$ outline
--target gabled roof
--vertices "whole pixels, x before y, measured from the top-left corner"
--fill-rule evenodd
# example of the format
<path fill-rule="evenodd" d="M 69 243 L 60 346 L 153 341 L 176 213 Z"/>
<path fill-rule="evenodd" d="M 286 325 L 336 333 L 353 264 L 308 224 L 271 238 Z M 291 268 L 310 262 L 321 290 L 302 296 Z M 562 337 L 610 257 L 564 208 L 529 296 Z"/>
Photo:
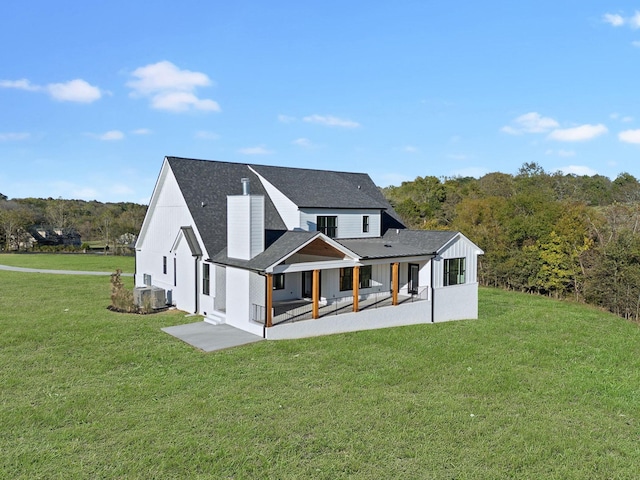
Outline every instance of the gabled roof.
<path fill-rule="evenodd" d="M 272 184 L 300 208 L 323 208 L 340 209 L 344 208 L 383 209 L 389 209 L 390 205 L 367 174 L 296 168 L 256 165 L 250 166 Z"/>
<path fill-rule="evenodd" d="M 240 195 L 242 191 L 241 178 L 249 178 L 251 182 L 251 190 L 253 194 L 265 196 L 265 228 L 269 230 L 287 230 L 285 225 L 258 178 L 245 164 L 190 159 L 174 157 L 166 157 L 169 164 L 209 255 L 215 255 L 227 246 L 227 195 Z"/>
<path fill-rule="evenodd" d="M 389 228 L 404 228 L 397 214 L 367 174 L 270 166 L 170 157 L 166 157 L 209 255 L 213 257 L 227 247 L 227 196 L 242 194 L 241 179 L 247 177 L 251 182 L 251 193 L 265 196 L 265 230 L 288 230 L 258 177 L 253 170 L 266 179 L 300 208 L 361 208 L 382 210 L 383 231 Z"/>
<path fill-rule="evenodd" d="M 331 239 L 320 232 L 316 231 L 311 232 L 307 231 L 287 231 L 282 235 L 261 253 L 249 260 L 235 259 L 227 256 L 227 248 L 209 260 L 214 263 L 248 269 L 258 271 L 264 271 L 269 268 L 282 261 L 305 246 L 308 246 L 313 240 L 329 244 L 329 248 L 336 249 L 341 253 L 350 256 L 354 256 L 354 252 L 343 246 L 338 241 Z"/>

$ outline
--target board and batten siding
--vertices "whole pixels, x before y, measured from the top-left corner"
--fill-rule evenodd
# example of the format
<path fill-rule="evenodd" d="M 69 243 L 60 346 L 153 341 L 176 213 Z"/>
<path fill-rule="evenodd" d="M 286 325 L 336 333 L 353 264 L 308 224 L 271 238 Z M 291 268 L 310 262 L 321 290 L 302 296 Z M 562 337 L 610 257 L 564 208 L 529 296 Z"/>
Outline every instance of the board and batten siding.
<path fill-rule="evenodd" d="M 444 262 L 446 259 L 461 258 L 465 257 L 465 284 L 473 284 L 477 283 L 477 257 L 480 252 L 477 247 L 463 236 L 458 236 L 449 246 L 439 253 L 434 265 L 434 288 L 444 287 Z"/>
<path fill-rule="evenodd" d="M 227 220 L 228 256 L 232 258 L 237 258 L 247 260 L 252 258 L 260 253 L 264 250 L 264 197 L 255 195 L 227 196 Z"/>
<path fill-rule="evenodd" d="M 144 274 L 151 275 L 153 285 L 170 290 L 174 289 L 174 258 L 176 258 L 178 284 L 177 288 L 184 287 L 185 280 L 183 275 L 192 268 L 193 260 L 188 248 L 180 249 L 174 253 L 170 251 L 177 238 L 182 226 L 194 226 L 194 231 L 200 244 L 203 245 L 173 174 L 167 163 L 166 171 L 162 174 L 148 214 L 146 218 L 142 237 L 136 246 L 136 275 L 135 282 L 137 286 L 144 286 Z M 163 256 L 167 256 L 167 273 L 163 272 Z M 193 291 L 193 280 L 189 278 L 189 290 Z"/>
<path fill-rule="evenodd" d="M 337 216 L 337 233 L 336 238 L 356 238 L 379 237 L 381 234 L 381 214 L 380 210 L 372 209 L 316 209 L 306 208 L 300 210 L 300 227 L 304 230 L 313 231 L 317 231 L 317 216 Z M 366 214 L 369 218 L 369 232 L 362 232 L 363 218 Z"/>

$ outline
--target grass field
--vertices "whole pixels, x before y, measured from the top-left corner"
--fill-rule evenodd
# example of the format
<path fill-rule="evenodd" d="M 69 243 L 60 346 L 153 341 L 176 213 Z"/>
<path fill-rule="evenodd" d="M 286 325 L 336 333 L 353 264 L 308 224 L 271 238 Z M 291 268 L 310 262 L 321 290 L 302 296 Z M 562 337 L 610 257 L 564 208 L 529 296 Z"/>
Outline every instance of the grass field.
<path fill-rule="evenodd" d="M 96 254 L 0 254 L 0 265 L 16 266 L 29 268 L 71 270 L 100 271 L 113 272 L 119 268 L 125 273 L 133 273 L 135 261 L 134 257 L 130 257 L 109 255 L 105 256 Z"/>
<path fill-rule="evenodd" d="M 109 301 L 109 278 L 0 272 L 0 478 L 257 478 L 384 479 L 388 478 L 481 479 L 513 478 L 556 479 L 637 478 L 640 471 L 640 331 L 637 325 L 585 306 L 481 288 L 479 320 L 387 329 L 292 341 L 262 342 L 206 355 L 160 331 L 160 327 L 193 321 L 177 311 L 145 316 L 116 314 L 105 309 Z"/>

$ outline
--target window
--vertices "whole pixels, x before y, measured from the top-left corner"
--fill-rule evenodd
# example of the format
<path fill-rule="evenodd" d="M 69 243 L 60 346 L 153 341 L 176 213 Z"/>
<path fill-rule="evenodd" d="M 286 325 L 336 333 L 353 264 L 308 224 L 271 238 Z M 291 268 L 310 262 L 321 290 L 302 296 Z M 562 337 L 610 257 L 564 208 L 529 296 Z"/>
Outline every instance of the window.
<path fill-rule="evenodd" d="M 284 272 L 279 274 L 274 274 L 273 277 L 273 290 L 283 290 L 285 287 L 285 276 Z"/>
<path fill-rule="evenodd" d="M 353 267 L 340 268 L 340 291 L 345 291 L 353 289 Z M 370 265 L 360 266 L 359 283 L 359 288 L 370 288 L 372 281 L 372 266 Z"/>
<path fill-rule="evenodd" d="M 317 220 L 316 223 L 317 227 L 316 229 L 331 238 L 335 238 L 337 234 L 337 216 L 317 216 Z"/>
<path fill-rule="evenodd" d="M 163 256 L 163 274 L 167 274 L 167 257 L 165 256 Z"/>
<path fill-rule="evenodd" d="M 444 268 L 445 268 L 444 283 L 445 286 L 457 285 L 465 283 L 465 258 L 445 259 L 445 263 Z"/>
<path fill-rule="evenodd" d="M 177 286 L 177 260 L 174 256 L 173 261 L 173 266 L 174 286 Z"/>
<path fill-rule="evenodd" d="M 369 231 L 369 217 L 368 215 L 364 215 L 362 218 L 362 232 L 364 233 L 368 233 Z"/>
<path fill-rule="evenodd" d="M 349 267 L 345 268 L 340 268 L 340 291 L 352 290 L 353 284 L 353 267 Z"/>
<path fill-rule="evenodd" d="M 205 263 L 204 265 L 203 263 L 202 293 L 205 295 L 210 295 L 210 264 Z"/>

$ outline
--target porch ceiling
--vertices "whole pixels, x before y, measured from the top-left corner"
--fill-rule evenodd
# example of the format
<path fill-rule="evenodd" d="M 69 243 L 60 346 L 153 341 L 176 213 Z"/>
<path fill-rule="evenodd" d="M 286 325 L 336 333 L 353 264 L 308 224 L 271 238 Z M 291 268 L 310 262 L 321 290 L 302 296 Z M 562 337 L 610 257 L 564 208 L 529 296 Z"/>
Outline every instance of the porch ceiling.
<path fill-rule="evenodd" d="M 311 242 L 298 251 L 297 253 L 301 254 L 341 259 L 345 258 L 345 254 L 326 242 L 318 238 L 316 238 Z"/>

